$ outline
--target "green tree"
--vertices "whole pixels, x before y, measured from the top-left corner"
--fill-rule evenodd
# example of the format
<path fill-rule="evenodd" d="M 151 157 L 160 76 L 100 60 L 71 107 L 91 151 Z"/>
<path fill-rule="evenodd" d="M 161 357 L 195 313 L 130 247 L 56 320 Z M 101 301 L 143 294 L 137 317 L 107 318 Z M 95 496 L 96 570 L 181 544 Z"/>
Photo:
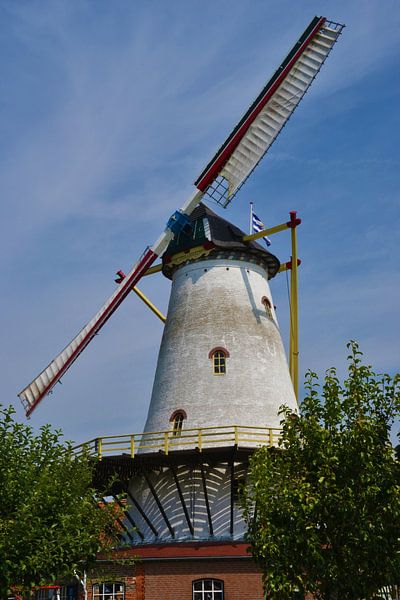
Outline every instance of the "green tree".
<path fill-rule="evenodd" d="M 243 502 L 253 557 L 261 567 L 266 595 L 270 599 L 302 597 L 309 592 L 322 599 L 371 599 L 384 585 L 398 583 L 400 576 L 400 468 L 389 437 L 394 419 L 399 415 L 400 395 L 400 376 L 376 375 L 370 366 L 363 365 L 357 343 L 349 342 L 348 378 L 341 385 L 333 368 L 327 371 L 324 382 L 320 385 L 316 373 L 308 372 L 306 380 L 306 396 L 301 404 L 299 414 L 294 416 L 287 408 L 282 408 L 282 437 L 278 448 L 260 448 L 252 457 L 249 474 L 249 484 L 243 494 Z"/>
<path fill-rule="evenodd" d="M 75 570 L 81 573 L 94 565 L 97 553 L 111 548 L 118 543 L 120 531 L 116 518 L 116 506 L 111 504 L 102 505 L 100 496 L 92 487 L 93 464 L 86 454 L 75 455 L 70 443 L 63 443 L 61 431 L 53 431 L 46 424 L 36 436 L 31 427 L 14 421 L 14 409 L 0 407 L 0 598 L 4 598 L 14 586 L 23 592 L 28 592 L 34 587 L 51 583 L 73 574 Z"/>

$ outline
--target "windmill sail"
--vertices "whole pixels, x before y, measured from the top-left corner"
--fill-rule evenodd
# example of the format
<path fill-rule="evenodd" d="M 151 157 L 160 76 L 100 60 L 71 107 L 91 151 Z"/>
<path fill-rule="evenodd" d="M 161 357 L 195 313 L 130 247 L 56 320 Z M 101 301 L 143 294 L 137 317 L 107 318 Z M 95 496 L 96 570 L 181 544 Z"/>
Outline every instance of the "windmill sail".
<path fill-rule="evenodd" d="M 312 82 L 337 39 L 343 27 L 325 19 L 315 17 L 280 67 L 265 87 L 196 182 L 196 190 L 179 211 L 175 212 L 167 223 L 166 229 L 152 247 L 146 249 L 142 256 L 116 290 L 91 320 L 48 366 L 27 386 L 18 394 L 26 411 L 28 417 L 46 394 L 47 395 L 114 312 L 158 256 L 162 255 L 172 238 L 187 225 L 186 215 L 190 215 L 205 194 L 226 206 L 264 155 L 292 113 Z"/>
<path fill-rule="evenodd" d="M 176 211 L 168 221 L 166 229 L 151 248 L 147 248 L 129 273 L 122 281 L 119 286 L 111 296 L 103 305 L 91 320 L 86 324 L 76 336 L 50 363 L 35 379 L 18 394 L 25 409 L 27 418 L 43 398 L 48 394 L 107 321 L 153 263 L 157 257 L 163 253 L 178 230 L 183 228 L 187 223 L 186 214 L 190 214 L 201 199 L 202 193 L 196 190 L 187 201 L 180 211 Z"/>
<path fill-rule="evenodd" d="M 96 314 L 81 330 L 77 335 L 45 369 L 26 387 L 18 394 L 26 411 L 28 417 L 36 406 L 45 395 L 49 393 L 54 386 L 68 369 L 117 308 L 140 278 L 142 273 L 149 268 L 157 256 L 151 249 L 147 249 L 138 262 L 109 299 L 104 304 Z"/>
<path fill-rule="evenodd" d="M 223 206 L 226 207 L 271 146 L 307 91 L 337 40 L 344 26 L 327 20 L 323 17 L 315 17 L 269 81 L 233 131 L 194 184 L 209 197 Z"/>

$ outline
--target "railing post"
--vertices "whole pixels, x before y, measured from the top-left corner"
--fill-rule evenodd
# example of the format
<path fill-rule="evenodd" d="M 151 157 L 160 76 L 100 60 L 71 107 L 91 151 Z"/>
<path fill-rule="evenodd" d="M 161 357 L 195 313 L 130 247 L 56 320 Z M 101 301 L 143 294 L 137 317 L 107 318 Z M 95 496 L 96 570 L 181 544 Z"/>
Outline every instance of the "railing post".
<path fill-rule="evenodd" d="M 273 445 L 273 432 L 272 428 L 269 428 L 269 446 L 272 447 Z"/>
<path fill-rule="evenodd" d="M 237 447 L 239 443 L 238 428 L 235 424 L 234 429 L 234 438 L 235 444 Z"/>
<path fill-rule="evenodd" d="M 198 447 L 200 452 L 202 452 L 202 431 L 200 428 L 198 431 Z"/>
<path fill-rule="evenodd" d="M 131 458 L 134 458 L 135 450 L 135 444 L 134 437 L 133 433 L 130 437 L 130 444 Z"/>
<path fill-rule="evenodd" d="M 164 450 L 166 455 L 168 455 L 169 449 L 169 432 L 164 432 Z"/>
<path fill-rule="evenodd" d="M 97 453 L 98 459 L 101 460 L 102 458 L 102 438 L 97 438 L 96 441 L 96 446 L 95 446 Z"/>

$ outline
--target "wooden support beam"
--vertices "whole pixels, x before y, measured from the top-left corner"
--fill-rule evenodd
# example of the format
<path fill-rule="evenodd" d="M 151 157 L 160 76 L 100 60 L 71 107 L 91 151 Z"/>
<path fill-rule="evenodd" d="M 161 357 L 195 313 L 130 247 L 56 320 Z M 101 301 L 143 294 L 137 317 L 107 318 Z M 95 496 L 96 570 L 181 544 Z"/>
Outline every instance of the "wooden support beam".
<path fill-rule="evenodd" d="M 166 317 L 157 308 L 144 293 L 135 286 L 132 289 L 137 295 L 150 309 L 161 321 L 165 323 L 166 319 Z"/>
<path fill-rule="evenodd" d="M 115 518 L 117 522 L 125 532 L 128 537 L 133 542 L 134 538 L 126 526 L 121 519 L 117 516 Z M 144 539 L 144 535 L 140 533 L 135 524 L 133 524 L 137 533 L 138 533 L 142 540 Z M 118 499 L 113 496 L 113 498 L 122 509 L 124 507 L 123 506 Z M 102 499 L 105 505 L 108 504 L 104 497 Z M 125 516 L 129 516 L 126 513 Z M 128 517 L 128 520 L 130 520 L 130 517 Z"/>
<path fill-rule="evenodd" d="M 162 269 L 162 263 L 160 263 L 148 269 L 143 275 L 143 276 L 147 276 L 161 271 Z"/>
<path fill-rule="evenodd" d="M 242 240 L 245 241 L 251 241 L 280 232 L 285 230 L 289 228 L 289 227 L 288 223 L 285 223 L 266 229 L 253 234 L 248 234 L 244 236 L 243 236 Z"/>
<path fill-rule="evenodd" d="M 175 533 L 169 521 L 164 509 L 152 484 L 146 472 L 144 470 L 143 475 L 150 490 L 158 507 L 163 518 L 169 530 L 172 537 L 175 538 Z"/>
<path fill-rule="evenodd" d="M 127 510 L 124 514 L 124 515 L 129 521 L 133 527 L 136 533 L 138 534 L 142 541 L 144 540 L 144 536 L 143 534 L 138 527 L 136 523 Z M 117 497 L 113 496 L 114 501 L 123 509 L 125 508 L 122 504 L 118 499 Z M 125 527 L 126 530 L 128 534 L 130 533 Z"/>
<path fill-rule="evenodd" d="M 126 492 L 133 505 L 134 505 L 153 533 L 158 537 L 158 532 L 157 530 L 135 498 L 132 496 L 129 490 L 126 491 Z"/>
<path fill-rule="evenodd" d="M 166 321 L 166 317 L 159 310 L 141 290 L 135 286 L 129 288 L 135 292 L 140 299 L 147 305 L 158 318 L 164 322 Z M 116 273 L 116 277 L 115 282 L 121 284 L 124 280 L 126 276 L 122 270 L 118 270 Z M 145 275 L 150 273 L 146 272 Z M 161 265 L 160 268 L 161 270 Z"/>
<path fill-rule="evenodd" d="M 202 479 L 203 489 L 205 501 L 207 513 L 208 518 L 209 530 L 210 535 L 213 536 L 213 528 L 212 519 L 209 501 L 208 496 L 206 480 L 203 463 L 200 463 L 201 477 Z"/>
<path fill-rule="evenodd" d="M 172 465 L 170 465 L 170 469 L 172 473 L 177 489 L 180 500 L 185 516 L 188 526 L 192 536 L 194 535 L 194 529 L 190 519 L 190 516 L 187 509 L 179 482 L 175 470 Z"/>
<path fill-rule="evenodd" d="M 291 210 L 290 214 L 291 218 L 290 224 L 291 232 L 291 239 L 292 253 L 291 262 L 292 266 L 291 271 L 290 296 L 290 336 L 289 367 L 296 399 L 298 399 L 298 358 L 299 354 L 298 335 L 298 268 L 296 227 L 301 221 L 296 218 L 296 212 Z"/>
<path fill-rule="evenodd" d="M 284 272 L 292 269 L 292 262 L 291 260 L 289 261 L 281 264 L 278 270 L 278 273 Z M 301 262 L 301 260 L 299 259 L 297 259 L 297 267 L 300 266 Z"/>

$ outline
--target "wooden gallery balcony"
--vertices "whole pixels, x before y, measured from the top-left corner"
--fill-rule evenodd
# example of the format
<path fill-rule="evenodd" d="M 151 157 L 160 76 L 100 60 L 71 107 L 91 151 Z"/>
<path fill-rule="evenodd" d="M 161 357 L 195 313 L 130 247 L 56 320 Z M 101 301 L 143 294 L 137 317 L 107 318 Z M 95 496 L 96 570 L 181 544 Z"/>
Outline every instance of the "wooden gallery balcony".
<path fill-rule="evenodd" d="M 230 425 L 191 429 L 185 429 L 99 437 L 75 447 L 75 453 L 87 452 L 94 460 L 93 485 L 106 496 L 113 497 L 117 503 L 119 494 L 126 494 L 130 507 L 126 520 L 121 526 L 125 533 L 125 542 L 135 545 L 176 541 L 216 540 L 220 539 L 239 540 L 243 538 L 245 526 L 237 501 L 240 485 L 245 481 L 251 455 L 257 447 L 264 446 L 272 448 L 278 445 L 281 432 L 279 428 Z"/>
<path fill-rule="evenodd" d="M 282 431 L 278 428 L 256 427 L 233 425 L 218 426 L 194 429 L 183 429 L 179 431 L 170 430 L 166 431 L 150 432 L 99 437 L 79 445 L 74 448 L 77 453 L 86 449 L 90 456 L 96 457 L 100 460 L 108 456 L 127 456 L 134 458 L 145 453 L 163 453 L 167 456 L 171 451 L 194 450 L 201 453 L 205 450 L 228 448 L 249 448 L 253 450 L 258 446 L 277 446 Z"/>

